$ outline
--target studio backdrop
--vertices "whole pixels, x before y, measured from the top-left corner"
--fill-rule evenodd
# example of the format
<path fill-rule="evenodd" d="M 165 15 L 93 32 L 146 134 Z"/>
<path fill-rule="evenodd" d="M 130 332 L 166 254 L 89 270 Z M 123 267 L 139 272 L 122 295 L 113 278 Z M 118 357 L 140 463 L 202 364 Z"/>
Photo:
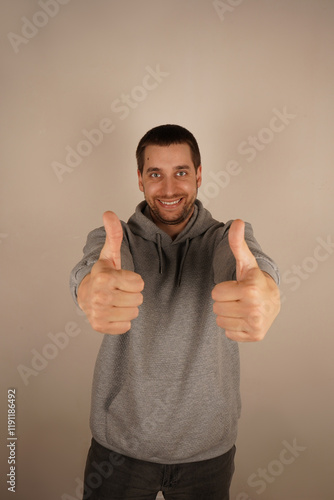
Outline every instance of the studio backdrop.
<path fill-rule="evenodd" d="M 102 212 L 112 210 L 126 222 L 143 197 L 138 188 L 135 155 L 136 144 L 149 128 L 171 122 L 186 127 L 196 136 L 202 153 L 203 181 L 198 197 L 215 218 L 223 222 L 237 218 L 250 222 L 262 249 L 278 263 L 281 273 L 282 310 L 263 342 L 240 345 L 242 412 L 237 443 L 236 469 L 231 492 L 231 500 L 333 500 L 333 300 L 334 240 L 333 217 L 334 3 L 330 0 L 24 0 L 1 2 L 1 207 L 0 238 L 1 269 L 1 499 L 68 500 L 81 499 L 83 471 L 90 440 L 89 413 L 93 370 L 102 335 L 93 330 L 71 299 L 68 283 L 71 269 L 81 257 L 88 232 L 102 225 Z"/>

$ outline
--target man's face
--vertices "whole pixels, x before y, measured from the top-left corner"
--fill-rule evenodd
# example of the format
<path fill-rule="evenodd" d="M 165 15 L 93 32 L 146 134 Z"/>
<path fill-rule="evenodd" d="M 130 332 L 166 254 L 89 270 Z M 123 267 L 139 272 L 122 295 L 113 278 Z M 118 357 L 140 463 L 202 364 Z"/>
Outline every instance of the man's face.
<path fill-rule="evenodd" d="M 188 144 L 173 144 L 169 146 L 162 146 L 150 145 L 145 148 L 144 156 L 145 160 L 142 174 L 138 171 L 139 188 L 144 194 L 146 200 L 150 208 L 152 217 L 158 226 L 172 236 L 178 234 L 185 226 L 193 213 L 194 205 L 197 195 L 197 191 L 201 184 L 201 166 L 197 169 L 197 174 L 192 160 L 190 148 Z"/>

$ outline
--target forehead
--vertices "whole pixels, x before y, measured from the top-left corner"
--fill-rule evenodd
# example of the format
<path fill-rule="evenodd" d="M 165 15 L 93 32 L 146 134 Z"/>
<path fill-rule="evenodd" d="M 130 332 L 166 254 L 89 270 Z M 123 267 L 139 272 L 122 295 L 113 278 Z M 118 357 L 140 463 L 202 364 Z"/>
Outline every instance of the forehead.
<path fill-rule="evenodd" d="M 146 146 L 144 153 L 144 169 L 151 167 L 166 168 L 171 168 L 186 165 L 190 167 L 193 166 L 195 169 L 192 159 L 191 150 L 189 145 L 185 143 L 180 144 L 172 144 L 168 146 L 162 146 L 152 145 Z"/>

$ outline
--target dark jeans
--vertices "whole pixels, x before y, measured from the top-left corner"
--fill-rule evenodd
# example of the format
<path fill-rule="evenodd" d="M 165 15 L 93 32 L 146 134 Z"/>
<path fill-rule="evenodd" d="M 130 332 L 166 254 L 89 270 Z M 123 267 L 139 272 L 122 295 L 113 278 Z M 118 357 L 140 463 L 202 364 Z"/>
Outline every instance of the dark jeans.
<path fill-rule="evenodd" d="M 83 500 L 155 500 L 158 492 L 162 490 L 165 500 L 229 500 L 229 490 L 234 470 L 235 445 L 230 451 L 219 457 L 203 461 L 171 465 L 166 465 L 144 461 L 120 455 L 105 448 L 93 439 L 88 454 L 85 472 Z"/>

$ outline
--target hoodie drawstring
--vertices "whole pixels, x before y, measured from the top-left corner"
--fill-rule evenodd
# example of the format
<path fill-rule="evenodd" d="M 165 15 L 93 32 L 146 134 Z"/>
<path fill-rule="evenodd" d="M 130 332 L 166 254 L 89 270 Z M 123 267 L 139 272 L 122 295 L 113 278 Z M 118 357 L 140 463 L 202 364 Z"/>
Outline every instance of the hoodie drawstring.
<path fill-rule="evenodd" d="M 159 273 L 162 274 L 163 272 L 163 261 L 162 250 L 162 246 L 161 242 L 162 238 L 161 234 L 158 233 L 156 234 L 158 251 L 159 259 Z"/>
<path fill-rule="evenodd" d="M 188 238 L 186 239 L 185 248 L 182 257 L 179 269 L 177 286 L 179 287 L 181 285 L 182 275 L 184 265 L 187 254 L 189 249 L 190 243 L 190 239 Z M 157 245 L 159 260 L 159 273 L 163 275 L 163 263 L 162 242 L 162 238 L 161 234 L 157 233 L 156 235 Z"/>
<path fill-rule="evenodd" d="M 186 239 L 186 244 L 184 252 L 182 258 L 179 271 L 178 280 L 178 286 L 182 285 L 181 284 L 182 275 L 184 264 L 189 248 L 190 242 L 189 238 Z"/>

